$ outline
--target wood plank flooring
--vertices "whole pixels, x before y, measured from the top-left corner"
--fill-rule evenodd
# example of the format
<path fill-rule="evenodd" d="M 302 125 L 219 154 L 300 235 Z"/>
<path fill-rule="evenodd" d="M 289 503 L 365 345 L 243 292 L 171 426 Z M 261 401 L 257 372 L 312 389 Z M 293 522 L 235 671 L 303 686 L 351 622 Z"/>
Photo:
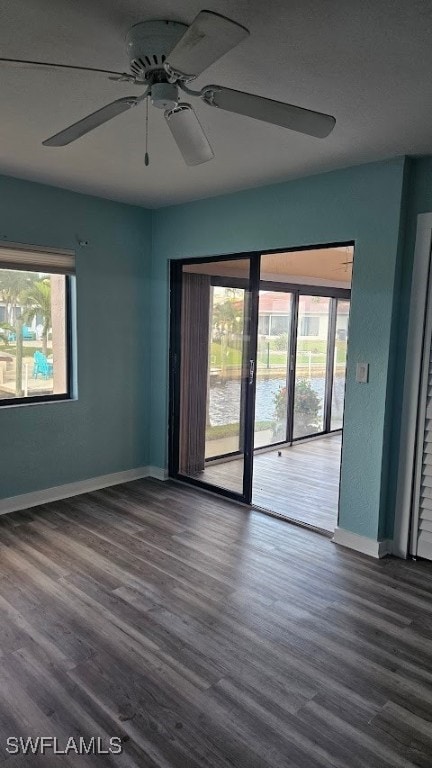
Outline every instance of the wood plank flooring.
<path fill-rule="evenodd" d="M 326 530 L 333 533 L 337 524 L 338 513 L 341 449 L 341 434 L 327 436 L 282 449 L 279 457 L 277 451 L 256 455 L 254 460 L 253 503 L 289 518 Z"/>
<path fill-rule="evenodd" d="M 7 756 L 4 750 L 7 735 L 53 735 L 63 744 L 68 736 L 121 736 L 125 752 L 118 756 L 44 756 L 43 766 L 136 766 L 140 768 L 402 768 L 432 766 L 432 562 L 375 561 L 335 546 L 325 537 L 178 484 L 144 480 L 0 517 L 0 764 L 33 766 L 36 759 Z"/>
<path fill-rule="evenodd" d="M 254 458 L 253 495 L 252 501 L 256 505 L 286 517 L 333 533 L 337 524 L 341 452 L 341 434 L 329 435 L 309 441 L 295 444 L 280 451 L 282 455 L 278 457 L 278 449 L 263 453 L 257 453 Z M 199 479 L 241 493 L 243 472 L 243 459 L 217 464 L 211 464 L 199 475 Z"/>

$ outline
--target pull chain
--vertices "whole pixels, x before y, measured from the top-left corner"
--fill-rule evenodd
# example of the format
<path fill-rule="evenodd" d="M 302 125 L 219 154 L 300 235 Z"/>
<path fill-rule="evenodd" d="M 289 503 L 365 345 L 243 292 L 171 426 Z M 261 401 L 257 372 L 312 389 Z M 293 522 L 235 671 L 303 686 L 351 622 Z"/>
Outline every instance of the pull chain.
<path fill-rule="evenodd" d="M 145 156 L 144 160 L 145 166 L 149 166 L 148 142 L 149 120 L 149 99 L 147 96 L 146 103 L 146 116 L 145 139 Z"/>

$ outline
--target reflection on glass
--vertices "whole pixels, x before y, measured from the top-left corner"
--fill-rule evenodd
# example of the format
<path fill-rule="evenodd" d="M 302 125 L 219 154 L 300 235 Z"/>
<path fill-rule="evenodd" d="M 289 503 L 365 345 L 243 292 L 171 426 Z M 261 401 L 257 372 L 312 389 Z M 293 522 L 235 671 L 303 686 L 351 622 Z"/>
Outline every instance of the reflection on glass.
<path fill-rule="evenodd" d="M 330 308 L 330 299 L 327 297 L 300 295 L 299 300 L 295 381 L 293 435 L 294 439 L 318 433 L 324 431 L 324 411 L 326 384 L 328 335 Z"/>
<path fill-rule="evenodd" d="M 254 446 L 258 448 L 287 440 L 287 383 L 289 356 L 292 303 L 292 293 L 260 290 L 259 296 L 258 342 L 257 355 Z"/>
<path fill-rule="evenodd" d="M 215 286 L 211 288 L 210 316 L 209 377 L 207 392 L 207 413 L 205 458 L 209 459 L 218 456 L 239 452 L 241 447 L 240 431 L 241 427 L 242 396 L 243 344 L 245 321 L 245 293 L 244 289 Z"/>
<path fill-rule="evenodd" d="M 180 473 L 209 484 L 241 494 L 243 493 L 244 458 L 244 420 L 249 371 L 249 260 L 244 259 L 184 265 L 182 278 L 180 405 L 179 468 Z"/>
<path fill-rule="evenodd" d="M 332 394 L 331 424 L 330 429 L 333 430 L 342 429 L 343 423 L 343 418 L 346 372 L 346 366 L 348 335 L 348 327 L 350 304 L 349 300 L 343 300 L 339 299 L 337 302 L 336 327 L 335 346 L 334 371 Z"/>

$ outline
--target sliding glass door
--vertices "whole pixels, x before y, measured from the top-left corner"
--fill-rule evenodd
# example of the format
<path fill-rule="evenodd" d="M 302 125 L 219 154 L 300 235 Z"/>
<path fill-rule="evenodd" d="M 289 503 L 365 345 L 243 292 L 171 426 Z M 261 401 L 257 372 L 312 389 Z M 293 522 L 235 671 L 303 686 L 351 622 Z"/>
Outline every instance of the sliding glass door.
<path fill-rule="evenodd" d="M 348 340 L 348 325 L 350 306 L 350 300 L 338 299 L 336 309 L 335 337 L 334 360 L 333 377 L 331 401 L 331 423 L 330 430 L 335 430 L 342 429 L 343 425 L 343 418 L 346 375 L 347 348 Z"/>
<path fill-rule="evenodd" d="M 328 362 L 329 333 L 331 302 L 330 298 L 326 296 L 306 295 L 300 294 L 298 298 L 297 331 L 294 394 L 293 421 L 292 440 L 325 432 L 325 415 L 326 395 L 329 387 Z"/>
<path fill-rule="evenodd" d="M 287 412 L 291 350 L 293 296 L 291 292 L 267 290 L 259 290 L 257 362 L 255 408 L 254 449 L 287 441 Z"/>
<path fill-rule="evenodd" d="M 291 286 L 289 291 L 285 285 L 264 282 L 259 292 L 257 362 L 254 437 L 254 449 L 261 449 L 342 429 L 349 308 L 349 299 L 324 294 L 324 290 L 315 294 L 297 286 Z"/>
<path fill-rule="evenodd" d="M 259 451 L 342 429 L 349 305 L 349 291 L 280 282 L 281 263 L 273 258 L 267 263 L 267 255 L 252 254 L 223 259 L 185 260 L 172 265 L 171 298 L 171 370 L 170 475 L 249 503 L 251 499 L 254 449 Z M 260 280 L 260 268 L 265 278 Z"/>
<path fill-rule="evenodd" d="M 253 400 L 255 360 L 252 350 L 256 340 L 256 324 L 253 320 L 254 308 L 251 289 L 251 258 L 234 259 L 185 264 L 174 270 L 178 298 L 176 324 L 172 330 L 178 337 L 178 356 L 175 362 L 175 371 L 178 415 L 176 432 L 177 452 L 174 452 L 175 473 L 199 484 L 220 489 L 245 501 L 250 496 L 252 449 Z"/>

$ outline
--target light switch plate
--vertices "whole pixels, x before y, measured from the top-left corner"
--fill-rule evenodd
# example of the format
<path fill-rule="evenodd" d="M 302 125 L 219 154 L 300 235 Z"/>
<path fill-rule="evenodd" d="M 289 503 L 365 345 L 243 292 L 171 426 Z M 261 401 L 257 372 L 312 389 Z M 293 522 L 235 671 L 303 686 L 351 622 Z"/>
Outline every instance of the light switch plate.
<path fill-rule="evenodd" d="M 356 370 L 356 382 L 361 383 L 368 383 L 369 375 L 369 363 L 357 363 Z"/>

